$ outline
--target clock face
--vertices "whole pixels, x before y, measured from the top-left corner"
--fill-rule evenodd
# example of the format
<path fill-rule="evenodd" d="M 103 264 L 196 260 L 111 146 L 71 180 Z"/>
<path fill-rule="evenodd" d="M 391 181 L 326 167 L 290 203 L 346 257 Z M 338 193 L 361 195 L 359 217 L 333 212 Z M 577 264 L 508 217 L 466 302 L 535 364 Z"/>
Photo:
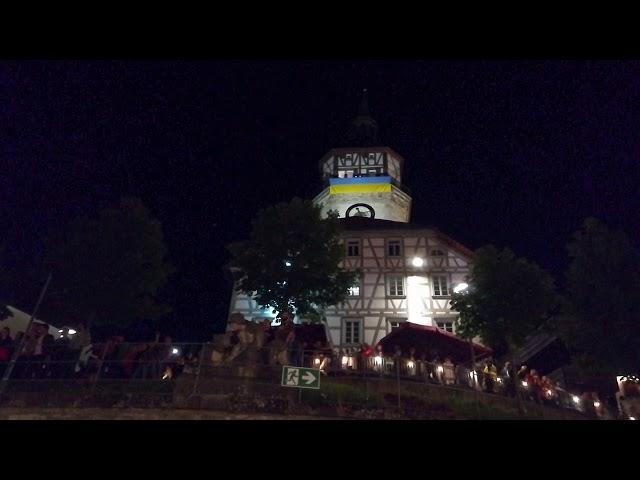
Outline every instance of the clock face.
<path fill-rule="evenodd" d="M 346 212 L 346 217 L 358 217 L 371 218 L 371 219 L 375 218 L 375 212 L 373 208 L 369 205 L 361 203 L 355 204 L 349 207 Z"/>

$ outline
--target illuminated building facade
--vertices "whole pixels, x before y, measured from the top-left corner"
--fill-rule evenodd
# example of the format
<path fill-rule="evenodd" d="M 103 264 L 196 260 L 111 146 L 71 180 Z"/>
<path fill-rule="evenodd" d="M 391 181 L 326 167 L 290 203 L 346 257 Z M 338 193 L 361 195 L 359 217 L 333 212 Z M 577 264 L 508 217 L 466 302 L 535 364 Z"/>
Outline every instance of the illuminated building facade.
<path fill-rule="evenodd" d="M 358 116 L 352 123 L 350 137 L 354 147 L 333 149 L 321 159 L 320 166 L 325 188 L 313 199 L 315 203 L 322 206 L 323 215 L 332 210 L 337 212 L 343 227 L 342 238 L 345 250 L 344 269 L 362 269 L 364 274 L 359 284 L 351 288 L 347 300 L 326 310 L 328 334 L 334 348 L 356 347 L 365 342 L 372 346 L 404 321 L 439 327 L 454 333 L 457 313 L 451 310 L 449 303 L 453 288 L 463 282 L 468 274 L 472 252 L 437 229 L 410 223 L 411 209 L 411 196 L 402 182 L 404 159 L 389 147 L 377 146 L 377 123 L 370 117 L 365 96 Z M 273 317 L 268 311 L 262 310 L 248 297 L 234 292 L 230 311 L 237 311 L 254 320 Z"/>

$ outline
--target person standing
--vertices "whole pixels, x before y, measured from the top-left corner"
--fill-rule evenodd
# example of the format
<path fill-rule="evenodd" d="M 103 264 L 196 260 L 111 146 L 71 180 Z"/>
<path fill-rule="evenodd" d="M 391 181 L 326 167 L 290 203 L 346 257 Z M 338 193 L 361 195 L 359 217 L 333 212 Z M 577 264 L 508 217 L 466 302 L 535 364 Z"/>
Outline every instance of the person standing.
<path fill-rule="evenodd" d="M 285 311 L 281 313 L 281 324 L 278 328 L 275 334 L 275 339 L 273 342 L 273 361 L 283 366 L 288 364 L 289 360 L 289 351 L 295 339 L 295 333 L 293 320 L 289 312 Z"/>
<path fill-rule="evenodd" d="M 0 331 L 0 375 L 3 375 L 7 364 L 10 360 L 12 351 L 12 340 L 10 334 L 10 329 L 7 327 L 3 327 Z"/>
<path fill-rule="evenodd" d="M 83 351 L 91 345 L 91 336 L 89 330 L 84 322 L 81 322 L 77 325 L 75 334 L 69 334 L 70 338 L 68 346 L 67 369 L 66 369 L 69 374 L 69 377 L 73 376 L 74 372 L 78 370 L 76 367 L 80 362 Z"/>
<path fill-rule="evenodd" d="M 494 389 L 497 377 L 497 369 L 491 360 L 487 360 L 484 370 L 483 369 L 485 384 L 485 388 L 486 392 L 490 393 L 494 393 Z"/>
<path fill-rule="evenodd" d="M 455 369 L 454 365 L 447 356 L 443 364 L 443 373 L 442 377 L 445 385 L 450 385 L 454 384 L 455 380 Z"/>
<path fill-rule="evenodd" d="M 504 384 L 504 391 L 506 395 L 511 397 L 515 397 L 516 393 L 515 376 L 515 372 L 514 372 L 510 362 L 506 362 L 501 372 Z"/>

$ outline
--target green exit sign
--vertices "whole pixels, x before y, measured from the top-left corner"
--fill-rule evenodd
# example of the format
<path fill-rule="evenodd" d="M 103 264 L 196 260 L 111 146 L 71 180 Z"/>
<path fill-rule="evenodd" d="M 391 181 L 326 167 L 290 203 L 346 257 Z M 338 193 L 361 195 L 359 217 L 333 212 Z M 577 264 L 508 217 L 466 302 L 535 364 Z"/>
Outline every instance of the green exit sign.
<path fill-rule="evenodd" d="M 281 385 L 287 387 L 318 389 L 320 388 L 320 370 L 308 368 L 288 366 L 284 366 L 282 373 L 282 381 Z"/>

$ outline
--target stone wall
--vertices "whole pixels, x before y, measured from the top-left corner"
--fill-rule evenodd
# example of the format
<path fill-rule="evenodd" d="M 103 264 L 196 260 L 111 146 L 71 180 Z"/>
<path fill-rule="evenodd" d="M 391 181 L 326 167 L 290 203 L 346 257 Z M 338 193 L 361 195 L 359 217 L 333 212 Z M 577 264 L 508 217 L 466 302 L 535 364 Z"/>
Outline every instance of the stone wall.
<path fill-rule="evenodd" d="M 67 408 L 0 408 L 0 420 L 270 420 L 323 419 L 319 417 L 263 414 L 243 414 L 206 410 L 178 409 L 89 409 Z"/>

